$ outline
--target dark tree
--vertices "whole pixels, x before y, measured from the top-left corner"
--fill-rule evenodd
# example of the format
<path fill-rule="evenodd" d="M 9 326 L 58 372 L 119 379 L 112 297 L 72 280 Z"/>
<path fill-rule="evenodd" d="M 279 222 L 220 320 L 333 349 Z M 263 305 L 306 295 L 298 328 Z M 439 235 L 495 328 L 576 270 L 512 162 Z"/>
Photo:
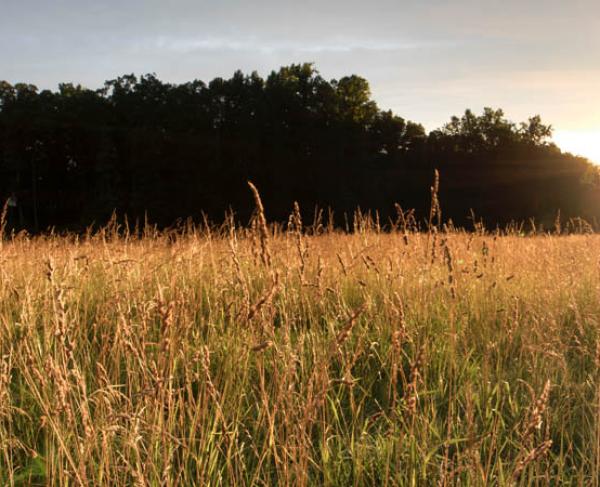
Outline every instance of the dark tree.
<path fill-rule="evenodd" d="M 422 219 L 427 212 L 433 169 L 439 169 L 442 176 L 441 201 L 445 217 L 466 226 L 471 209 L 491 225 L 532 218 L 551 225 L 559 209 L 563 218 L 579 216 L 592 220 L 600 213 L 600 178 L 597 168 L 586 160 L 563 153 L 549 141 L 553 130 L 536 116 L 518 125 L 507 119 L 502 110 L 486 108 L 480 116 L 468 110 L 428 135 L 420 125 L 378 108 L 371 96 L 367 80 L 355 75 L 327 82 L 310 63 L 285 66 L 263 79 L 256 73 L 246 75 L 238 71 L 229 79 L 216 78 L 207 84 L 199 80 L 177 85 L 162 82 L 154 75 L 126 75 L 106 82 L 102 89 L 94 91 L 70 84 L 61 84 L 56 92 L 38 90 L 34 85 L 0 82 L 0 199 L 11 199 L 11 226 L 37 231 L 51 227 L 78 230 L 106 222 L 114 210 L 132 220 L 148 217 L 163 226 L 188 217 L 199 219 L 202 212 L 219 221 L 231 207 L 242 221 L 249 219 L 252 205 L 245 181 L 252 180 L 259 187 L 270 218 L 284 221 L 295 200 L 310 214 L 316 205 L 333 209 L 341 225 L 344 215 L 359 207 L 378 211 L 383 221 L 394 216 L 394 202 L 416 210 Z"/>

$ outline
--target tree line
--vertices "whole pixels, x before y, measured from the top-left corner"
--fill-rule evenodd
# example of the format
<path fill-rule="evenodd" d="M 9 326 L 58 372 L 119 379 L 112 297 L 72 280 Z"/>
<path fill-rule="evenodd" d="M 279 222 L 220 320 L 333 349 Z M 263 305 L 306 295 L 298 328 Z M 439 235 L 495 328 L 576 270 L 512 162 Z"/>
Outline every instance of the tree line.
<path fill-rule="evenodd" d="M 563 219 L 579 216 L 591 221 L 600 216 L 600 178 L 597 168 L 585 159 L 563 153 L 551 141 L 552 129 L 536 116 L 520 124 L 511 123 L 500 109 L 486 108 L 481 115 L 468 111 L 429 133 L 419 124 L 379 108 L 371 98 L 368 81 L 356 75 L 326 81 L 310 63 L 279 68 L 264 79 L 255 72 L 247 76 L 238 70 L 230 79 L 216 78 L 207 84 L 198 80 L 181 84 L 164 83 L 152 74 L 142 76 L 126 75 L 106 82 L 101 89 L 93 90 L 67 83 L 60 84 L 57 91 L 39 90 L 32 84 L 0 82 L 0 198 L 8 203 L 9 223 L 13 228 L 40 231 L 51 227 L 76 230 L 106 222 L 114 211 L 132 220 L 146 218 L 164 227 L 188 217 L 198 220 L 202 212 L 213 221 L 223 220 L 226 211 L 233 211 L 242 222 L 250 217 L 253 205 L 246 181 L 252 180 L 260 190 L 269 219 L 285 221 L 295 200 L 305 212 L 330 207 L 338 225 L 357 208 L 376 211 L 384 223 L 395 216 L 395 203 L 406 209 L 414 208 L 419 219 L 428 213 L 430 201 L 430 188 L 435 168 L 441 173 L 440 200 L 445 220 L 452 219 L 456 225 L 468 225 L 472 214 L 492 225 L 532 219 L 550 224 L 560 210 Z"/>

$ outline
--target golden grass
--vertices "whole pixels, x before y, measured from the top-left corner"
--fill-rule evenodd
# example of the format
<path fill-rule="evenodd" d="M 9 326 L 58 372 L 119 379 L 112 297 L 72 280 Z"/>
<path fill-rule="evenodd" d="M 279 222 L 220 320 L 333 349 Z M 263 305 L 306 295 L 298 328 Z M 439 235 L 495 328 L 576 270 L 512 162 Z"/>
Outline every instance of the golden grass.
<path fill-rule="evenodd" d="M 330 232 L 306 237 L 297 209 L 286 232 L 269 230 L 260 214 L 254 231 L 230 227 L 219 232 L 192 230 L 180 236 L 150 232 L 143 239 L 101 232 L 96 236 L 19 238 L 5 242 L 0 252 L 0 485 L 392 485 L 507 485 L 556 484 L 598 485 L 600 465 L 600 237 L 595 235 L 533 236 L 450 233 L 382 232 L 361 225 L 353 235 Z"/>

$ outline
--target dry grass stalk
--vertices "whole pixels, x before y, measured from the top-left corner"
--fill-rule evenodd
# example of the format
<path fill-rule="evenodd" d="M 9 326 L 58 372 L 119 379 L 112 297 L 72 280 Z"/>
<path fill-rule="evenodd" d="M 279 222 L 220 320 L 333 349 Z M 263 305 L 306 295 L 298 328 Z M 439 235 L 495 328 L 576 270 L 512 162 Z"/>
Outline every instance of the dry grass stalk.
<path fill-rule="evenodd" d="M 251 348 L 251 351 L 257 353 L 261 352 L 273 346 L 273 341 L 269 340 L 267 340 Z"/>
<path fill-rule="evenodd" d="M 264 306 L 270 305 L 277 292 L 279 276 L 275 273 L 271 286 L 250 308 L 247 315 L 246 319 L 248 322 L 252 320 Z"/>
<path fill-rule="evenodd" d="M 8 355 L 0 356 L 0 420 L 9 413 L 10 396 L 9 391 L 9 386 L 11 382 L 12 368 L 12 356 L 7 354 Z"/>
<path fill-rule="evenodd" d="M 552 440 L 547 440 L 538 446 L 530 450 L 518 463 L 512 474 L 512 480 L 517 481 L 527 466 L 538 461 L 546 455 L 553 443 Z"/>
<path fill-rule="evenodd" d="M 434 171 L 434 180 L 433 184 L 430 189 L 431 194 L 431 198 L 430 211 L 428 221 L 428 229 L 431 231 L 432 228 L 439 228 L 441 225 L 441 218 L 442 218 L 438 195 L 439 193 L 439 189 L 440 177 L 439 172 L 436 168 Z M 434 225 L 434 220 L 437 222 Z"/>
<path fill-rule="evenodd" d="M 412 417 L 415 415 L 418 401 L 418 385 L 422 380 L 422 370 L 425 364 L 425 346 L 421 345 L 411 366 L 410 377 L 409 383 L 407 385 L 404 396 L 404 400 L 406 408 L 406 413 L 408 417 Z"/>
<path fill-rule="evenodd" d="M 337 347 L 341 347 L 346 340 L 349 336 L 358 318 L 367 308 L 367 304 L 365 303 L 357 308 L 348 319 L 342 328 L 338 333 L 336 337 L 334 342 Z"/>
<path fill-rule="evenodd" d="M 404 306 L 400 297 L 395 293 L 395 301 L 392 305 L 396 315 L 395 324 L 392 334 L 390 351 L 391 359 L 391 367 L 390 372 L 391 376 L 389 397 L 390 401 L 390 407 L 391 411 L 395 411 L 398 401 L 398 395 L 397 391 L 398 385 L 398 376 L 401 369 L 402 351 L 403 344 L 407 338 L 407 331 L 406 327 Z"/>
<path fill-rule="evenodd" d="M 394 226 L 401 226 L 403 235 L 403 241 L 406 246 L 410 245 L 409 244 L 409 239 L 408 237 L 410 228 L 409 221 L 406 217 L 405 213 L 401 206 L 397 203 L 395 203 L 395 207 L 397 214 L 397 220 Z M 409 211 L 409 217 L 411 214 Z"/>
<path fill-rule="evenodd" d="M 447 279 L 451 294 L 451 296 L 454 300 L 456 297 L 456 293 L 455 282 L 453 261 L 451 252 L 448 243 L 447 237 L 443 238 L 441 244 L 444 250 L 444 257 L 446 264 L 448 273 L 448 277 Z"/>
<path fill-rule="evenodd" d="M 7 221 L 8 210 L 9 200 L 7 200 L 4 204 L 0 213 L 0 249 L 2 249 Z"/>
<path fill-rule="evenodd" d="M 534 407 L 530 411 L 529 417 L 523 428 L 522 436 L 524 444 L 528 440 L 535 431 L 539 431 L 542 426 L 543 417 L 546 411 L 550 392 L 551 385 L 550 380 L 547 380 L 539 397 L 535 401 Z"/>
<path fill-rule="evenodd" d="M 258 223 L 258 229 L 260 237 L 261 255 L 261 259 L 264 265 L 270 267 L 271 265 L 271 254 L 269 246 L 269 231 L 261 198 L 256 186 L 252 182 L 248 181 L 248 185 L 252 191 L 256 207 Z"/>
<path fill-rule="evenodd" d="M 296 247 L 300 264 L 299 271 L 301 285 L 305 285 L 306 283 L 305 275 L 306 263 L 308 255 L 308 250 L 307 245 L 303 236 L 303 227 L 300 208 L 297 202 L 294 201 L 293 212 L 290 218 L 291 226 L 295 235 Z"/>
<path fill-rule="evenodd" d="M 207 390 L 214 406 L 217 419 L 221 424 L 224 429 L 226 425 L 225 418 L 222 408 L 220 392 L 215 386 L 213 382 L 210 370 L 210 351 L 205 345 L 201 350 L 200 364 L 204 373 L 205 382 Z"/>

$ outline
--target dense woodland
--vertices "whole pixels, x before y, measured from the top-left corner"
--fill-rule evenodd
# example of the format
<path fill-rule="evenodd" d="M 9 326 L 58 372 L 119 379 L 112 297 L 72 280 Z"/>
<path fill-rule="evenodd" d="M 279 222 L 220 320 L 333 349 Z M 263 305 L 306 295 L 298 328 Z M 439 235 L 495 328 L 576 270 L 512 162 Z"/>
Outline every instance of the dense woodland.
<path fill-rule="evenodd" d="M 441 173 L 440 198 L 444 219 L 469 227 L 472 212 L 491 226 L 530 219 L 551 226 L 559 210 L 563 220 L 579 215 L 591 222 L 600 217 L 600 179 L 597 168 L 584 159 L 562 153 L 551 141 L 552 130 L 536 116 L 518 125 L 508 120 L 501 110 L 485 109 L 481 116 L 468 111 L 428 134 L 421 125 L 379 108 L 371 99 L 368 82 L 357 75 L 326 81 L 311 64 L 286 66 L 264 78 L 237 72 L 229 79 L 216 78 L 207 84 L 198 80 L 182 84 L 163 83 L 153 75 L 128 75 L 106 82 L 102 89 L 94 90 L 63 83 L 56 92 L 38 90 L 34 85 L 0 82 L 0 199 L 9 202 L 9 227 L 36 232 L 50 228 L 79 230 L 106 222 L 114 211 L 132 222 L 146 218 L 164 227 L 190 217 L 198 221 L 203 213 L 216 222 L 231 208 L 241 222 L 248 220 L 253 206 L 246 182 L 251 179 L 260 190 L 270 220 L 286 220 L 295 200 L 309 218 L 316 206 L 334 211 L 337 225 L 344 226 L 344 213 L 351 215 L 356 208 L 378 211 L 383 224 L 395 216 L 395 202 L 405 209 L 414 208 L 420 220 L 428 213 L 434 168 Z"/>

